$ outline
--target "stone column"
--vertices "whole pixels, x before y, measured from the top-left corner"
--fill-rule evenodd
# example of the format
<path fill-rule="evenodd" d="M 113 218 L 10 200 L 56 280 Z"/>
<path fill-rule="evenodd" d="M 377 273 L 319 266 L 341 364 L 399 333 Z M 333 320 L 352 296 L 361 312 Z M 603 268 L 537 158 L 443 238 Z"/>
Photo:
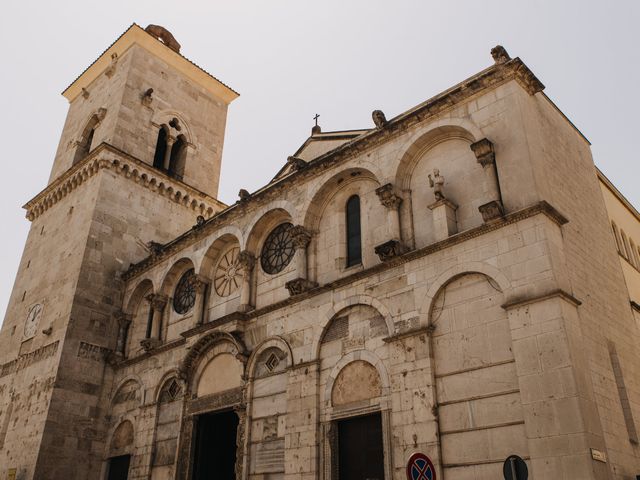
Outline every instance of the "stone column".
<path fill-rule="evenodd" d="M 285 285 L 291 296 L 303 293 L 308 290 L 317 286 L 317 283 L 310 281 L 308 277 L 307 248 L 311 240 L 312 235 L 310 231 L 301 225 L 298 225 L 291 228 L 291 234 L 295 249 L 295 262 L 297 278 L 286 283 Z"/>
<path fill-rule="evenodd" d="M 251 304 L 251 277 L 253 268 L 255 264 L 255 257 L 248 250 L 243 250 L 238 255 L 238 265 L 242 270 L 242 286 L 240 294 L 240 305 L 238 309 L 241 312 L 247 312 L 253 310 L 253 306 Z"/>
<path fill-rule="evenodd" d="M 141 342 L 142 347 L 147 351 L 153 349 L 161 344 L 161 328 L 163 312 L 168 300 L 168 296 L 157 294 L 149 294 L 146 298 L 149 303 L 153 313 L 152 318 L 152 322 L 151 337 L 143 340 Z"/>
<path fill-rule="evenodd" d="M 196 293 L 194 309 L 194 318 L 196 326 L 204 323 L 205 319 L 205 312 L 204 310 L 207 298 L 208 286 L 211 283 L 209 278 L 202 275 L 196 274 L 193 279 L 193 283 Z"/>
<path fill-rule="evenodd" d="M 495 154 L 493 144 L 488 139 L 484 138 L 470 145 L 470 147 L 476 157 L 478 162 L 483 168 L 485 177 L 489 190 L 488 194 L 489 198 L 488 202 L 478 207 L 486 223 L 504 216 L 504 209 L 503 205 L 495 160 Z"/>
<path fill-rule="evenodd" d="M 376 192 L 382 205 L 386 207 L 387 211 L 387 220 L 390 239 L 386 242 L 375 247 L 375 252 L 379 257 L 381 261 L 385 261 L 403 253 L 404 249 L 401 240 L 399 208 L 402 203 L 402 198 L 396 194 L 392 184 L 388 183 L 376 189 Z"/>
<path fill-rule="evenodd" d="M 123 312 L 119 312 L 115 315 L 118 322 L 118 334 L 116 346 L 116 353 L 120 355 L 124 356 L 126 347 L 128 331 L 132 320 L 132 315 Z"/>
<path fill-rule="evenodd" d="M 163 166 L 164 170 L 169 171 L 171 154 L 172 148 L 176 140 L 176 138 L 167 133 L 166 142 L 167 147 L 165 153 L 164 161 L 163 162 Z"/>
<path fill-rule="evenodd" d="M 456 215 L 457 205 L 444 198 L 438 200 L 427 207 L 433 211 L 433 223 L 435 239 L 437 241 L 443 240 L 456 233 L 457 233 L 457 224 Z"/>

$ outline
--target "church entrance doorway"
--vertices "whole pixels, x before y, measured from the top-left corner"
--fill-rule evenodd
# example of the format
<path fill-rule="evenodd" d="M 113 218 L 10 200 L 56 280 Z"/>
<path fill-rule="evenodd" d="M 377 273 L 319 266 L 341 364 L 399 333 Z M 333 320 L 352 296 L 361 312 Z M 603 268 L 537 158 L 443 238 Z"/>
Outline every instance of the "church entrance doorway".
<path fill-rule="evenodd" d="M 384 480 L 384 458 L 381 414 L 375 414 L 338 421 L 338 476 L 340 480 Z"/>
<path fill-rule="evenodd" d="M 193 474 L 193 480 L 209 480 L 214 478 L 218 480 L 235 480 L 236 448 L 236 439 L 238 423 L 238 416 L 232 411 L 202 414 L 198 418 L 196 429 L 196 439 Z"/>
<path fill-rule="evenodd" d="M 123 456 L 114 457 L 109 460 L 108 480 L 127 480 L 131 456 L 129 455 L 121 455 Z"/>

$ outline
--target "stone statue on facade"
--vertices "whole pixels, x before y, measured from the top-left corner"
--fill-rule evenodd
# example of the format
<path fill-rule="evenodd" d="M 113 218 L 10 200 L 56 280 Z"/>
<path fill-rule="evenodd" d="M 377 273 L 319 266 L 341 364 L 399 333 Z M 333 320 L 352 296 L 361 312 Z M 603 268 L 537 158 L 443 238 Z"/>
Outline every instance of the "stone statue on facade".
<path fill-rule="evenodd" d="M 433 169 L 433 178 L 431 174 L 428 174 L 429 184 L 431 188 L 433 188 L 436 201 L 445 199 L 443 191 L 443 187 L 445 179 L 442 175 L 440 175 L 439 169 Z"/>

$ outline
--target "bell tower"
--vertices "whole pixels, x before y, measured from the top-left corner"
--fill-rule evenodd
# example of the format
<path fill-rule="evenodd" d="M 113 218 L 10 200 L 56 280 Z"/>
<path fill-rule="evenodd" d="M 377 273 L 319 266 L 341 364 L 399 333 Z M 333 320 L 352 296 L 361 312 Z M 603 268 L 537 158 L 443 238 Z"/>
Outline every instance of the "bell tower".
<path fill-rule="evenodd" d="M 166 243 L 193 226 L 199 216 L 208 218 L 225 207 L 217 198 L 227 107 L 238 94 L 182 55 L 178 41 L 163 27 L 151 25 L 145 29 L 133 24 L 62 93 L 71 103 L 47 186 L 24 206 L 31 226 L 0 335 L 0 479 L 15 472 L 16 478 L 78 479 L 98 478 L 106 439 L 105 406 L 111 390 L 109 361 L 113 359 L 119 330 L 118 307 L 121 303 L 121 273 L 150 254 L 154 245 Z"/>

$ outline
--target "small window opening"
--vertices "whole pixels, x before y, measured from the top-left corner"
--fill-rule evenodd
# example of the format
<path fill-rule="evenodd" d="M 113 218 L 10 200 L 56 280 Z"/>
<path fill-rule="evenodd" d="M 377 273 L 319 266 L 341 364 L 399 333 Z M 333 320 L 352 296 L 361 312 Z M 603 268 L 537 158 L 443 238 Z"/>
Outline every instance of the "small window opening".
<path fill-rule="evenodd" d="M 186 149 L 186 142 L 184 136 L 180 135 L 175 142 L 172 147 L 170 158 L 169 167 L 169 174 L 177 179 L 182 180 L 184 173 L 184 164 Z"/>
<path fill-rule="evenodd" d="M 346 206 L 346 220 L 347 242 L 347 268 L 362 263 L 361 240 L 360 204 L 360 200 L 357 195 L 353 195 L 348 200 Z"/>
<path fill-rule="evenodd" d="M 164 170 L 164 162 L 166 154 L 167 146 L 167 133 L 164 127 L 159 128 L 153 164 L 154 168 Z"/>
<path fill-rule="evenodd" d="M 265 367 L 271 372 L 273 372 L 278 365 L 279 364 L 279 360 L 277 356 L 273 353 L 271 353 L 268 358 L 265 362 Z"/>

